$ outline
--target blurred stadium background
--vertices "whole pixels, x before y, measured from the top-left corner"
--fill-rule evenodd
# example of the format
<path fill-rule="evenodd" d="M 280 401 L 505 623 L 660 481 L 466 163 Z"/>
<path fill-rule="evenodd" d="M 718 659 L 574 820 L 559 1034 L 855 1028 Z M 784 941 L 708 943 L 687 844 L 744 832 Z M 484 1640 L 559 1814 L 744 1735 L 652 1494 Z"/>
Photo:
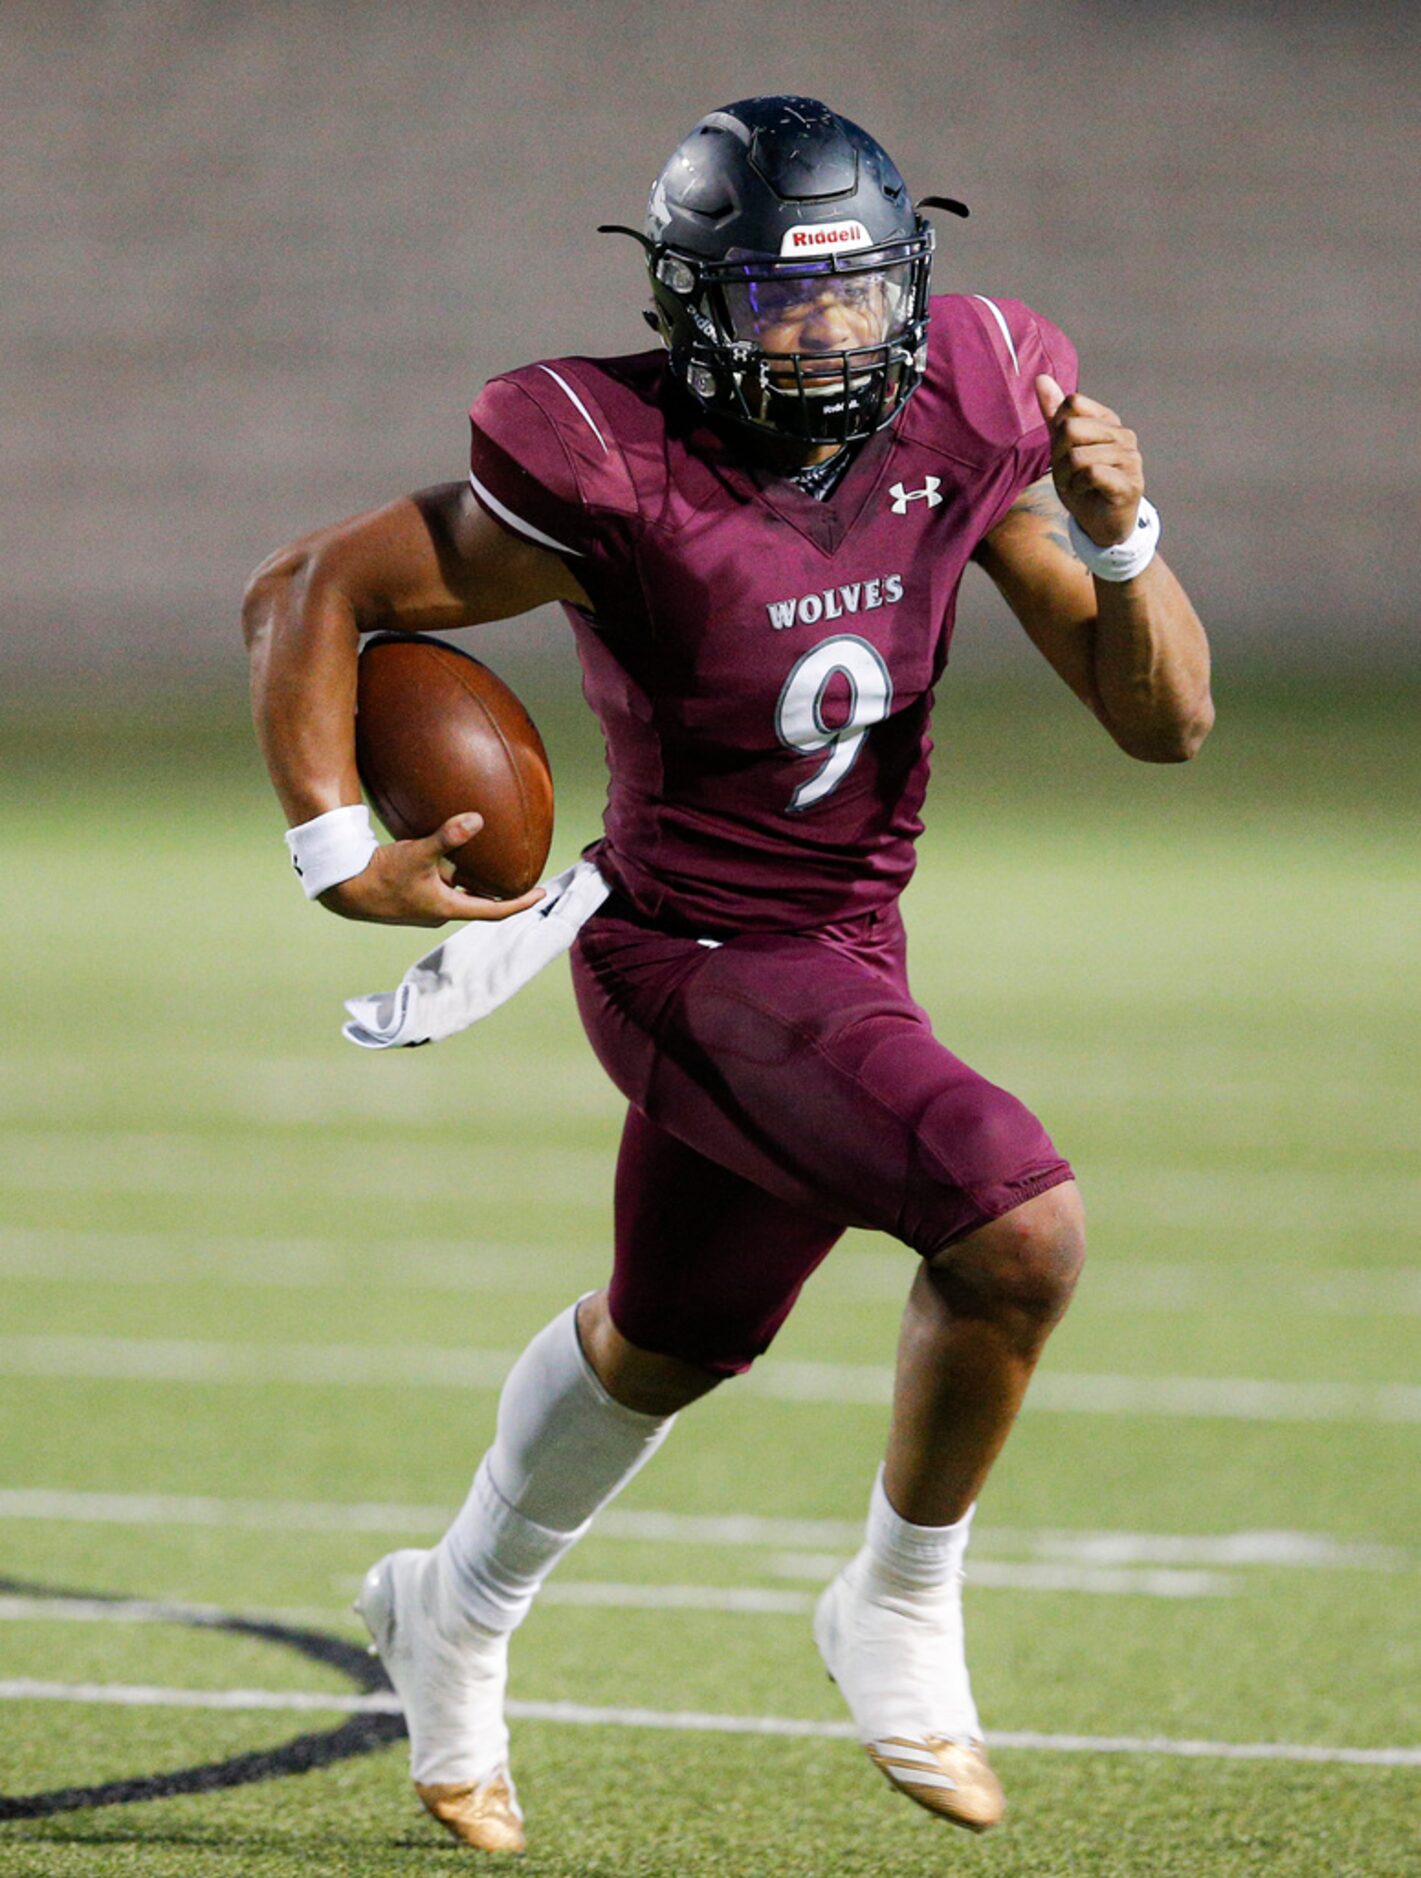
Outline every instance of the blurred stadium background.
<path fill-rule="evenodd" d="M 45 1586 L 285 1613 L 352 1637 L 347 1598 L 377 1551 L 436 1532 L 489 1428 L 504 1354 L 604 1270 L 619 1103 L 586 1049 L 556 970 L 470 1040 L 371 1061 L 338 1041 L 339 997 L 394 981 L 421 941 L 312 914 L 292 886 L 247 719 L 236 607 L 247 570 L 294 532 L 465 470 L 465 406 L 488 374 L 534 356 L 640 347 L 638 257 L 594 224 L 638 218 L 655 167 L 704 108 L 759 90 L 818 92 L 886 142 L 916 190 L 962 196 L 973 218 L 943 226 L 939 284 L 1026 298 L 1072 332 L 1087 385 L 1139 429 L 1166 540 L 1216 643 L 1220 727 L 1186 771 L 1128 764 L 1038 661 L 984 582 L 969 586 L 939 713 L 939 766 L 911 910 L 917 990 L 956 1049 L 1037 1106 L 1083 1174 L 1094 1263 L 983 1509 L 970 1602 L 978 1683 L 1016 1809 L 1008 1832 L 965 1855 L 999 1878 L 1386 1878 L 1418 1870 L 1418 1324 L 1416 710 L 1414 8 L 1000 0 L 876 5 L 228 4 L 11 0 L 1 11 L 0 774 L 0 1697 L 0 1797 L 123 1778 L 273 1745 L 338 1718 L 76 1702 L 72 1683 L 350 1695 L 345 1676 L 240 1640 L 35 1599 Z M 903 1263 L 887 1242 L 851 1234 L 749 1386 L 714 1396 L 573 1560 L 519 1642 L 518 1697 L 791 1717 L 803 1739 L 518 1723 L 519 1769 L 540 1833 L 529 1878 L 928 1877 L 949 1851 L 850 1754 L 806 1634 L 814 1587 L 852 1537 L 878 1446 Z M 380 1877 L 426 1864 L 395 1752 L 292 1782 L 0 1825 L 4 1873 Z M 548 736 L 559 787 L 558 861 L 595 832 L 601 760 L 561 621 L 550 614 L 467 637 L 521 688 Z M 1139 1751 L 1147 1741 L 1216 1744 L 1192 1760 Z M 1115 1756 L 1062 1752 L 1081 1733 L 1124 1744 Z"/>
<path fill-rule="evenodd" d="M 14 0 L 4 9 L 0 199 L 5 226 L 3 536 L 6 686 L 61 672 L 223 685 L 239 668 L 234 599 L 251 564 L 296 529 L 464 470 L 463 411 L 486 375 L 535 355 L 640 349 L 642 285 L 633 248 L 592 232 L 600 220 L 639 220 L 654 170 L 703 108 L 760 90 L 807 90 L 863 121 L 896 155 L 913 190 L 961 195 L 974 218 L 944 224 L 938 282 L 1037 303 L 1077 339 L 1087 386 L 1125 411 L 1142 437 L 1171 556 L 1202 600 L 1225 663 L 1363 669 L 1408 656 L 1421 557 L 1414 527 L 1417 231 L 1412 141 L 1418 66 L 1412 9 L 998 0 L 777 8 L 714 0 L 692 7 L 643 4 L 196 4 L 194 0 Z M 964 660 L 1018 652 L 993 603 L 975 593 L 961 642 Z"/>

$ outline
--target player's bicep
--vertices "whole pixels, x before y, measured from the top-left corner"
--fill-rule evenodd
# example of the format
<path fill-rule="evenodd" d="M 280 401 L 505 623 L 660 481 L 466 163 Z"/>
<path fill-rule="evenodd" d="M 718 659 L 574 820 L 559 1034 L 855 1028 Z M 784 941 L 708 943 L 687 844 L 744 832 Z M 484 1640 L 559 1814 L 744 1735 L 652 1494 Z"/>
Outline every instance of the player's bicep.
<path fill-rule="evenodd" d="M 444 484 L 410 498 L 419 509 L 439 564 L 444 584 L 466 610 L 466 623 L 480 623 L 509 617 L 557 600 L 588 607 L 588 597 L 579 581 L 558 554 L 495 521 L 466 484 Z"/>
<path fill-rule="evenodd" d="M 557 599 L 587 604 L 581 587 L 557 555 L 504 529 L 479 506 L 466 484 L 450 483 L 429 488 L 329 529 L 310 542 L 310 578 L 317 584 L 331 583 L 349 603 L 361 630 L 444 630 L 511 617 Z"/>
<path fill-rule="evenodd" d="M 1088 708 L 1100 716 L 1103 711 L 1092 673 L 1092 637 L 1096 616 L 1094 581 L 1070 548 L 1066 513 L 1049 474 L 1030 485 L 979 547 L 975 557 L 993 581 L 1036 647 Z"/>

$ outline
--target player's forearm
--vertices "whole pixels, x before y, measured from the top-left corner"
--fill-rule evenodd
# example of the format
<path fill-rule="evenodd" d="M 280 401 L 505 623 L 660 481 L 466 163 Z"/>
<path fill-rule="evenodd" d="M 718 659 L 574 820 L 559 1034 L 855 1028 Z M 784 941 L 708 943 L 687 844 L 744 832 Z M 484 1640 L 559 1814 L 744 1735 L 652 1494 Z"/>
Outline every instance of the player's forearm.
<path fill-rule="evenodd" d="M 1121 582 L 1094 581 L 1097 615 L 1091 642 L 1094 684 L 1108 728 L 1122 748 L 1137 759 L 1159 762 L 1185 761 L 1196 753 L 1212 725 L 1214 715 L 1209 682 L 1209 650 L 1204 630 L 1181 584 L 1159 556 L 1133 580 Z"/>
<path fill-rule="evenodd" d="M 358 633 L 354 609 L 337 587 L 316 577 L 310 558 L 297 547 L 273 558 L 254 574 L 244 600 L 243 623 L 251 658 L 251 696 L 257 736 L 271 779 L 292 827 L 341 805 L 362 800 L 353 751 Z"/>

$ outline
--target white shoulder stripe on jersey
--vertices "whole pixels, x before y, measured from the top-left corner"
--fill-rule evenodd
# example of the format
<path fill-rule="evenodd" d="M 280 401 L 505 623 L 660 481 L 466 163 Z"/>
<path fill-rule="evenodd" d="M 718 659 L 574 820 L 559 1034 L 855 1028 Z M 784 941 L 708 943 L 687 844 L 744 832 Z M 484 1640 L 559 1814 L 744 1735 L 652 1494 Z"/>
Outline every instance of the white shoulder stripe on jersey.
<path fill-rule="evenodd" d="M 1000 308 L 989 298 L 979 293 L 972 296 L 987 306 L 997 322 L 1009 351 L 1015 374 L 1020 375 L 1020 366 L 1018 356 L 1008 324 Z"/>
<path fill-rule="evenodd" d="M 540 368 L 558 384 L 593 431 L 605 453 L 609 453 L 608 445 L 600 430 L 585 405 L 576 392 L 561 375 L 546 365 L 540 365 Z"/>
<path fill-rule="evenodd" d="M 478 500 L 495 516 L 516 531 L 539 544 L 550 548 L 560 553 L 572 555 L 582 558 L 582 552 L 567 546 L 516 515 L 497 499 L 470 471 L 469 482 Z"/>

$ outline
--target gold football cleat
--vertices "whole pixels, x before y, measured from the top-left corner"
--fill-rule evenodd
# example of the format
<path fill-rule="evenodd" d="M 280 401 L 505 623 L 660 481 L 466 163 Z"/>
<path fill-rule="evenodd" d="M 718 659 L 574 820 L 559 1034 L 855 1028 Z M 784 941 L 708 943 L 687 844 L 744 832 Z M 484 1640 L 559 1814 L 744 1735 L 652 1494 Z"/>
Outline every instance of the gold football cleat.
<path fill-rule="evenodd" d="M 869 1757 L 894 1787 L 934 1814 L 974 1832 L 984 1832 L 999 1823 L 1005 1811 L 1004 1793 L 980 1743 L 964 1744 L 936 1736 L 928 1736 L 916 1741 L 897 1737 L 865 1744 Z"/>
<path fill-rule="evenodd" d="M 523 1853 L 526 1845 L 522 1821 L 505 1769 L 500 1768 L 479 1784 L 415 1784 L 415 1790 L 425 1807 L 455 1838 L 474 1849 L 490 1852 Z"/>

